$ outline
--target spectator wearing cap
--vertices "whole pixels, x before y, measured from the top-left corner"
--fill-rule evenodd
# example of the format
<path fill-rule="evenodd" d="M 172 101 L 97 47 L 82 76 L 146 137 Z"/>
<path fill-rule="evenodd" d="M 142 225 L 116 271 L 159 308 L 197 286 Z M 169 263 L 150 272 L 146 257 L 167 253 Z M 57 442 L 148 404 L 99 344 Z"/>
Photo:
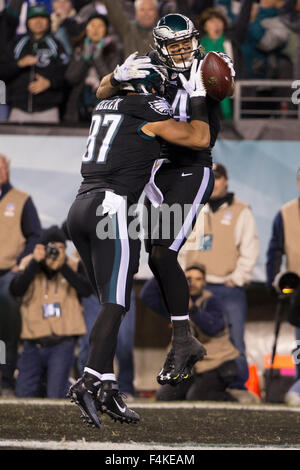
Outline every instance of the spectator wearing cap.
<path fill-rule="evenodd" d="M 6 61 L 2 75 L 8 86 L 7 102 L 12 108 L 8 121 L 21 122 L 38 122 L 59 123 L 59 107 L 63 99 L 63 91 L 64 75 L 68 59 L 67 55 L 63 47 L 50 32 L 50 13 L 43 4 L 38 4 L 28 8 L 27 19 L 28 33 L 17 38 L 7 50 Z"/>
<path fill-rule="evenodd" d="M 214 188 L 210 199 L 198 218 L 194 229 L 183 248 L 181 255 L 181 259 L 186 266 L 197 263 L 201 263 L 206 267 L 207 289 L 222 301 L 223 307 L 228 320 L 231 339 L 236 348 L 240 351 L 240 355 L 237 359 L 238 371 L 238 379 L 230 385 L 232 389 L 245 389 L 244 385 L 248 378 L 248 367 L 244 339 L 244 331 L 246 319 L 247 307 L 245 287 L 251 280 L 253 269 L 259 256 L 259 245 L 255 220 L 249 205 L 237 199 L 233 193 L 228 191 L 228 177 L 226 168 L 219 163 L 215 163 L 213 169 L 215 180 Z M 195 235 L 199 236 L 199 244 L 195 243 Z"/>
<path fill-rule="evenodd" d="M 134 52 L 138 51 L 139 55 L 144 55 L 149 52 L 149 48 L 152 46 L 154 47 L 152 30 L 158 19 L 158 9 L 159 5 L 157 0 L 135 0 L 135 16 L 134 20 L 131 20 L 124 10 L 122 4 L 122 0 L 114 0 L 114 3 L 110 0 L 103 0 L 103 3 L 106 7 L 109 20 L 114 30 L 118 35 L 124 46 L 124 56 L 127 57 Z"/>
<path fill-rule="evenodd" d="M 21 339 L 24 340 L 23 351 L 18 362 L 18 376 L 16 386 L 16 396 L 21 397 L 36 397 L 43 396 L 43 380 L 46 376 L 46 397 L 51 398 L 64 398 L 68 387 L 68 379 L 74 360 L 74 351 L 77 338 L 86 332 L 80 297 L 90 295 L 91 291 L 90 284 L 84 274 L 84 269 L 79 260 L 66 256 L 65 233 L 55 225 L 42 232 L 40 243 L 36 245 L 32 253 L 23 259 L 20 264 L 18 272 L 10 285 L 11 294 L 21 299 L 21 314 L 22 320 Z"/>
<path fill-rule="evenodd" d="M 193 371 L 193 376 L 175 387 L 171 385 L 164 385 L 159 388 L 155 398 L 160 401 L 186 400 L 231 401 L 236 401 L 235 397 L 227 391 L 228 386 L 237 376 L 237 367 L 235 360 L 239 353 L 230 340 L 228 327 L 225 319 L 222 302 L 205 288 L 206 280 L 206 270 L 204 265 L 198 264 L 186 267 L 185 273 L 189 286 L 190 299 L 189 304 L 189 311 L 191 326 L 193 333 L 205 346 L 207 354 L 202 361 L 196 362 Z M 157 281 L 153 278 L 146 282 L 140 294 L 141 300 L 154 311 L 169 320 L 169 314 L 165 306 Z"/>
<path fill-rule="evenodd" d="M 80 42 L 75 48 L 65 75 L 67 81 L 72 88 L 68 102 L 65 116 L 65 120 L 69 122 L 76 122 L 81 121 L 89 122 L 94 107 L 98 102 L 96 95 L 96 91 L 99 86 L 101 78 L 110 73 L 120 61 L 120 50 L 114 38 L 108 34 L 108 21 L 105 15 L 95 14 L 88 20 L 84 34 Z"/>
<path fill-rule="evenodd" d="M 10 181 L 10 163 L 7 157 L 0 153 L 0 339 L 6 343 L 6 365 L 0 365 L 2 373 L 2 385 L 3 393 L 9 394 L 13 394 L 14 388 L 14 372 L 16 367 L 17 357 L 17 352 L 20 330 L 20 319 L 19 306 L 12 297 L 9 292 L 9 285 L 15 274 L 18 265 L 21 259 L 31 253 L 39 239 L 41 229 L 38 214 L 30 195 L 23 192 L 13 186 Z"/>

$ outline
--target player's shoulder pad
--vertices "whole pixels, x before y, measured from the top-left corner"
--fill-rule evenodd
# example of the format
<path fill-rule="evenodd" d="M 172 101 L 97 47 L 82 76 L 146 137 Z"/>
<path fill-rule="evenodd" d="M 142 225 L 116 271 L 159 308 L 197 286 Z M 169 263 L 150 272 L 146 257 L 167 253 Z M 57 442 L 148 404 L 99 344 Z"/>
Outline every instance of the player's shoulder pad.
<path fill-rule="evenodd" d="M 147 100 L 148 105 L 152 110 L 161 115 L 166 116 L 172 116 L 172 109 L 170 105 L 166 100 L 166 99 L 157 95 L 148 95 Z"/>

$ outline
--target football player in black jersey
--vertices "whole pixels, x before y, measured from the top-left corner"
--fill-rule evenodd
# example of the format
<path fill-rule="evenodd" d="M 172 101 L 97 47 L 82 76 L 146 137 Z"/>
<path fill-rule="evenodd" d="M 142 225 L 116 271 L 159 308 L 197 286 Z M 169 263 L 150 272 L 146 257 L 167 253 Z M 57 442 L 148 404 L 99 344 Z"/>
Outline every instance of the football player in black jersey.
<path fill-rule="evenodd" d="M 192 344 L 188 313 L 189 291 L 185 275 L 177 260 L 178 253 L 192 229 L 200 209 L 208 200 L 213 188 L 214 181 L 211 169 L 212 163 L 211 151 L 215 143 L 220 127 L 220 104 L 207 95 L 204 86 L 201 93 L 202 99 L 199 111 L 204 121 L 208 123 L 210 131 L 210 145 L 205 149 L 195 150 L 185 147 L 180 147 L 169 142 L 162 142 L 159 160 L 149 183 L 144 190 L 153 204 L 158 205 L 162 202 L 170 207 L 174 204 L 181 204 L 183 217 L 180 224 L 173 224 L 168 238 L 159 235 L 165 232 L 159 228 L 164 224 L 163 212 L 160 205 L 158 209 L 159 225 L 151 229 L 151 237 L 146 245 L 149 256 L 149 265 L 158 281 L 171 318 L 173 327 L 172 346 L 164 365 L 157 378 L 160 384 L 169 383 L 173 385 L 189 377 L 191 368 L 195 361 L 189 344 Z M 153 32 L 156 50 L 149 53 L 149 60 L 167 66 L 169 77 L 164 96 L 171 105 L 174 120 L 189 122 L 191 118 L 191 103 L 189 95 L 189 78 L 193 62 L 204 57 L 198 33 L 193 24 L 187 17 L 179 14 L 170 14 L 160 19 Z M 118 69 L 103 79 L 97 92 L 98 97 L 110 96 L 115 93 L 126 74 L 134 74 L 142 70 L 147 71 L 147 63 L 137 63 L 134 54 L 127 59 L 122 75 Z M 227 55 L 221 54 L 232 70 L 232 78 L 235 75 L 231 60 Z M 187 206 L 190 210 L 183 210 Z"/>
<path fill-rule="evenodd" d="M 69 212 L 67 222 L 70 235 L 85 265 L 88 275 L 101 304 L 101 312 L 91 332 L 89 358 L 82 377 L 70 389 L 68 396 L 80 407 L 82 415 L 87 422 L 97 427 L 101 426 L 97 411 L 104 412 L 116 420 L 129 423 L 139 421 L 138 414 L 126 406 L 119 391 L 113 367 L 114 358 L 119 327 L 122 319 L 128 309 L 134 273 L 138 270 L 140 247 L 140 241 L 134 230 L 138 217 L 131 210 L 138 200 L 151 174 L 151 170 L 159 152 L 158 138 L 197 150 L 208 147 L 210 139 L 209 125 L 205 122 L 205 114 L 200 113 L 202 100 L 201 93 L 203 87 L 198 63 L 194 62 L 192 78 L 189 82 L 190 90 L 192 119 L 190 123 L 178 122 L 171 118 L 171 111 L 168 102 L 157 93 L 163 93 L 167 74 L 164 66 L 148 65 L 146 76 L 129 80 L 123 87 L 123 91 L 117 96 L 99 102 L 94 110 L 85 154 L 83 155 L 81 171 L 83 178 L 78 194 Z M 194 338 L 193 353 L 199 360 L 203 358 L 206 349 Z"/>

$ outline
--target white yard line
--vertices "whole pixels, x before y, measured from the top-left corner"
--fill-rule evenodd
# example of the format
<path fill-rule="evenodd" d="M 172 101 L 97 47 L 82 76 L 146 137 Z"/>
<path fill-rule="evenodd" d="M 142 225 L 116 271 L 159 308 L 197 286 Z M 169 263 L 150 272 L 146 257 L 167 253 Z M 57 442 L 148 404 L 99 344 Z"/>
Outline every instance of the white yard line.
<path fill-rule="evenodd" d="M 100 442 L 86 442 L 85 440 L 75 441 L 51 441 L 5 440 L 0 440 L 0 448 L 19 449 L 31 449 L 36 450 L 40 449 L 49 450 L 103 450 L 107 451 L 116 450 L 148 450 L 146 451 L 153 450 L 157 451 L 166 450 L 170 450 L 174 451 L 181 450 L 189 450 L 193 451 L 202 450 L 299 450 L 300 446 L 293 446 L 289 447 L 285 446 L 259 446 L 213 445 L 197 444 L 191 446 L 191 443 L 174 445 L 173 446 L 153 443 L 134 443 L 136 442 L 126 443 Z"/>
<path fill-rule="evenodd" d="M 213 409 L 244 410 L 267 411 L 300 412 L 300 406 L 294 407 L 283 405 L 261 404 L 236 404 L 204 402 L 166 402 L 162 403 L 154 402 L 132 402 L 128 406 L 138 409 L 183 409 Z M 35 406 L 73 406 L 68 400 L 34 399 L 10 399 L 0 398 L 0 406 L 10 405 Z"/>

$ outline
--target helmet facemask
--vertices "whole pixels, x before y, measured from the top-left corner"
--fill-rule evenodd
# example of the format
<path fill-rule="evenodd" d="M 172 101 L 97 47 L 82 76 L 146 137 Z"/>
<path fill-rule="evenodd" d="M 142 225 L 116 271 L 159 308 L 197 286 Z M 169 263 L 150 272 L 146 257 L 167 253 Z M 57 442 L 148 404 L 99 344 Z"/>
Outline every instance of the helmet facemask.
<path fill-rule="evenodd" d="M 190 68 L 195 57 L 198 52 L 198 42 L 195 37 L 188 40 L 177 41 L 166 44 L 165 48 L 167 57 L 167 66 L 173 70 L 180 71 L 184 71 Z M 175 50 L 177 45 L 178 52 Z M 186 43 L 186 46 L 183 44 Z"/>

